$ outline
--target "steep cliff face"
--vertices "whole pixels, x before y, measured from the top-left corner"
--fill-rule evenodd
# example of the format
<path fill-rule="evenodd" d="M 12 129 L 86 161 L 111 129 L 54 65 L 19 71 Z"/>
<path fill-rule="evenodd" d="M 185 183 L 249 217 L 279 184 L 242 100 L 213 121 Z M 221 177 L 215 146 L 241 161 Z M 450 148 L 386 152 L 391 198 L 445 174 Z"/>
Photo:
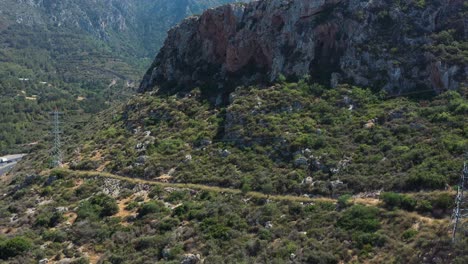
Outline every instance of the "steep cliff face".
<path fill-rule="evenodd" d="M 199 17 L 191 17 L 171 30 L 164 45 L 140 86 L 140 92 L 148 91 L 159 85 L 161 91 L 171 92 L 182 87 L 205 86 L 216 87 L 221 91 L 228 85 L 273 81 L 282 74 L 287 77 L 300 78 L 307 75 L 324 84 L 335 86 L 342 81 L 377 89 L 383 89 L 394 94 L 415 90 L 431 89 L 438 91 L 453 89 L 466 80 L 467 67 L 466 48 L 466 8 L 461 0 L 415 1 L 411 0 L 397 1 L 376 0 L 372 1 L 338 0 L 309 1 L 305 0 L 271 0 L 253 2 L 249 4 L 231 4 L 207 11 Z M 448 34 L 447 40 L 439 35 Z"/>

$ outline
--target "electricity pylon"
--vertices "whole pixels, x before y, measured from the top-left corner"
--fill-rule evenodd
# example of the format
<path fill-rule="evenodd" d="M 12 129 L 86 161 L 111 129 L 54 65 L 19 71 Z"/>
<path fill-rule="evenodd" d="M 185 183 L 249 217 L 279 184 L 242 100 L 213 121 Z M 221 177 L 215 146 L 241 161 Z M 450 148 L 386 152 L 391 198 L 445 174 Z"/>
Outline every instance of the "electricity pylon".
<path fill-rule="evenodd" d="M 468 229 L 468 197 L 466 197 L 468 190 L 468 163 L 464 161 L 464 165 L 457 191 L 457 195 L 455 201 L 455 208 L 453 214 L 453 220 L 452 241 L 454 242 L 461 236 L 466 236 Z"/>
<path fill-rule="evenodd" d="M 54 167 L 60 167 L 62 166 L 62 162 L 61 141 L 61 134 L 62 132 L 60 128 L 60 116 L 64 113 L 58 112 L 56 109 L 55 111 L 50 113 L 51 116 L 52 114 L 53 120 L 53 126 L 52 130 L 53 140 L 53 146 L 51 151 L 52 159 L 51 166 Z"/>

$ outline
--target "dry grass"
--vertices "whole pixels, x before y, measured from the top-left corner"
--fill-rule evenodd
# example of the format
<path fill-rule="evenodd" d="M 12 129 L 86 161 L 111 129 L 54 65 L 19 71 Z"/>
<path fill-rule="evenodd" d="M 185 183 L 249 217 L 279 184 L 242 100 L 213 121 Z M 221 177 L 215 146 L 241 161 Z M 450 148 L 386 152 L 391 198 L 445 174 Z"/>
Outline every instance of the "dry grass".
<path fill-rule="evenodd" d="M 106 161 L 100 165 L 96 170 L 99 172 L 103 172 L 107 165 L 110 164 L 110 161 Z"/>
<path fill-rule="evenodd" d="M 352 201 L 354 204 L 368 205 L 371 206 L 379 206 L 381 202 L 379 199 L 373 198 L 356 198 L 352 199 Z"/>
<path fill-rule="evenodd" d="M 92 247 L 92 245 L 84 245 L 80 248 L 81 250 L 81 251 L 88 259 L 90 264 L 97 264 L 99 261 L 102 255 L 96 252 L 95 251 Z"/>
<path fill-rule="evenodd" d="M 66 219 L 66 220 L 65 224 L 68 225 L 73 225 L 75 222 L 78 216 L 75 212 L 68 212 L 63 215 Z"/>

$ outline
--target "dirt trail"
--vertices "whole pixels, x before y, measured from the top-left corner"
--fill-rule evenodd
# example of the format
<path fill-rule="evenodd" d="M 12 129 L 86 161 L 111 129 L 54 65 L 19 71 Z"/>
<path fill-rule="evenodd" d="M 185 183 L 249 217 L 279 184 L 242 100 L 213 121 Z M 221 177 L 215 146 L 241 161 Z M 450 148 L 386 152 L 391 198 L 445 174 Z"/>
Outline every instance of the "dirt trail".
<path fill-rule="evenodd" d="M 234 195 L 243 193 L 238 189 L 227 188 L 198 184 L 186 183 L 188 184 L 180 183 L 171 183 L 131 178 L 117 175 L 105 172 L 93 171 L 76 171 L 63 168 L 61 169 L 57 169 L 51 170 L 58 173 L 69 174 L 73 174 L 82 177 L 103 177 L 116 179 L 139 184 L 156 185 L 163 187 L 179 188 L 184 189 L 184 188 L 198 190 L 211 191 L 226 194 L 232 194 Z M 296 195 L 270 195 L 258 192 L 251 191 L 244 194 L 245 197 L 250 197 L 260 199 L 268 199 L 274 201 L 286 201 L 311 203 L 316 202 L 327 202 L 336 203 L 337 199 L 322 197 L 294 196 Z M 360 204 L 370 206 L 378 206 L 382 202 L 377 198 L 366 198 L 363 197 L 359 198 L 354 198 L 350 201 L 355 204 Z"/>
<path fill-rule="evenodd" d="M 242 194 L 241 190 L 237 189 L 225 188 L 215 186 L 211 186 L 198 184 L 194 184 L 186 183 L 188 184 L 178 183 L 167 183 L 126 177 L 103 172 L 91 171 L 76 171 L 68 169 L 56 169 L 52 170 L 58 173 L 71 174 L 82 177 L 102 177 L 111 178 L 134 183 L 152 185 L 158 185 L 164 187 L 181 188 L 185 188 L 189 189 L 210 191 L 227 194 Z M 246 192 L 245 197 L 262 198 L 278 201 L 308 202 L 330 202 L 335 203 L 337 199 L 333 199 L 324 197 L 311 198 L 306 196 L 282 195 L 268 195 L 263 193 L 257 192 Z"/>

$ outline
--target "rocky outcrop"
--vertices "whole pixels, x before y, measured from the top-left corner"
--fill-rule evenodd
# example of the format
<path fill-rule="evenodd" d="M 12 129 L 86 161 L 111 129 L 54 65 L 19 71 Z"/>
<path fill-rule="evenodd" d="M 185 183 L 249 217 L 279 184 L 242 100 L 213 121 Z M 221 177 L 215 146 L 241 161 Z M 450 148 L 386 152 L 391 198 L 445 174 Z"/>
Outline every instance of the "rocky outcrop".
<path fill-rule="evenodd" d="M 457 88 L 466 78 L 466 69 L 461 61 L 455 62 L 445 60 L 430 48 L 434 43 L 432 36 L 436 33 L 448 29 L 455 40 L 466 41 L 466 18 L 462 16 L 463 0 L 416 1 L 410 0 L 397 1 L 381 0 L 364 1 L 350 0 L 266 0 L 243 4 L 231 4 L 208 10 L 200 16 L 187 19 L 170 31 L 163 47 L 145 76 L 139 88 L 140 92 L 152 90 L 157 86 L 160 92 L 174 92 L 198 86 L 218 94 L 229 90 L 228 86 L 241 85 L 274 81 L 281 75 L 292 78 L 311 76 L 316 81 L 332 86 L 345 82 L 376 89 L 383 89 L 393 94 L 416 90 L 433 89 L 437 91 Z"/>

